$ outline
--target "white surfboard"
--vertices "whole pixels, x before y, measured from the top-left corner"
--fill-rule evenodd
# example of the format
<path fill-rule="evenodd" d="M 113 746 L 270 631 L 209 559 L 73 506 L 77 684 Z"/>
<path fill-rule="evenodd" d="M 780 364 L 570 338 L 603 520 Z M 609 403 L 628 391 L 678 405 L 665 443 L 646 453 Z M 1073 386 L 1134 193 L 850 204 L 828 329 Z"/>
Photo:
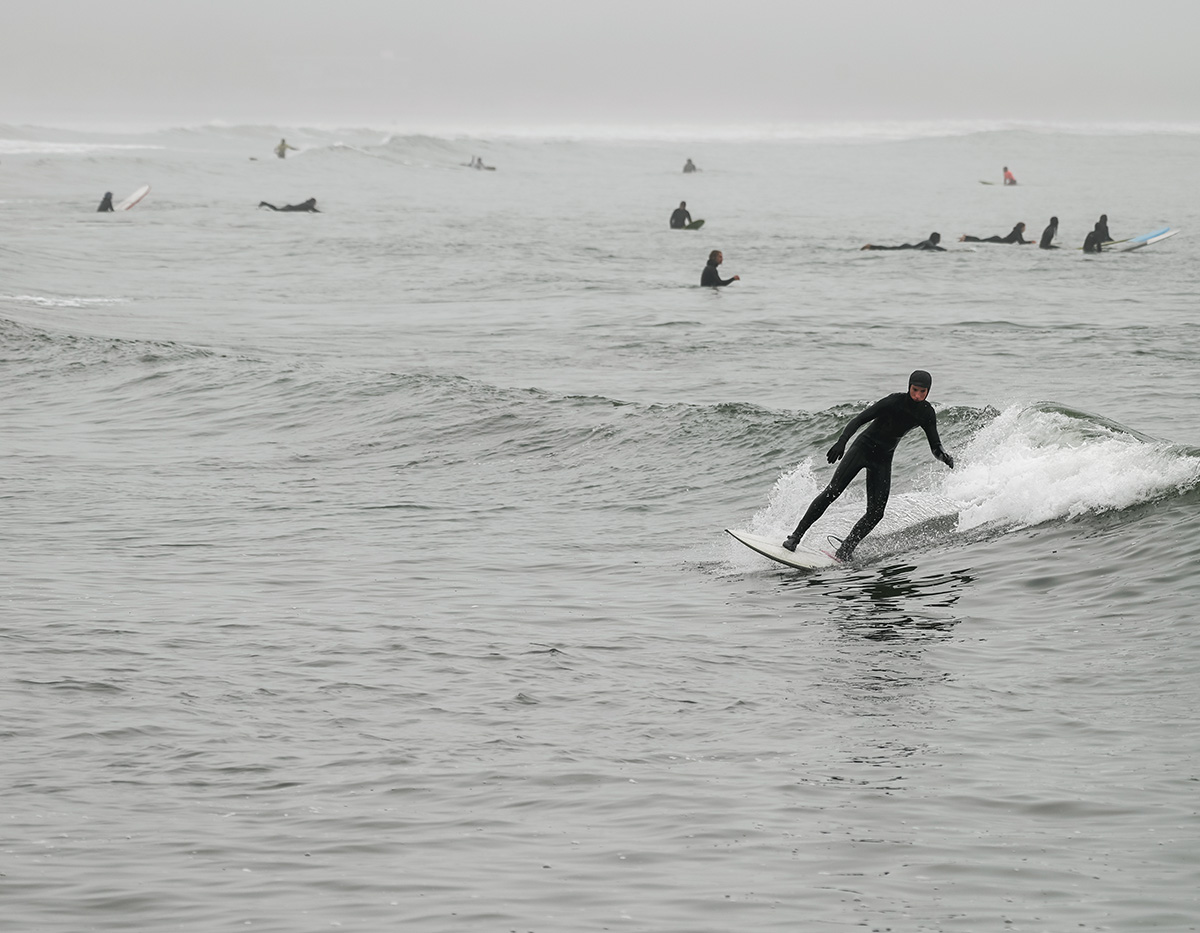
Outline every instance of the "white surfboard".
<path fill-rule="evenodd" d="M 1148 245 L 1163 241 L 1179 232 L 1168 227 L 1128 240 L 1128 245 L 1124 245 L 1121 251 L 1128 251 L 1138 249 Z"/>
<path fill-rule="evenodd" d="M 135 191 L 128 197 L 115 206 L 115 210 L 128 210 L 142 200 L 151 189 L 150 185 L 144 185 Z"/>
<path fill-rule="evenodd" d="M 726 529 L 726 533 L 747 547 L 761 555 L 791 567 L 801 569 L 814 569 L 828 567 L 840 563 L 830 554 L 807 547 L 802 544 L 798 545 L 794 552 L 783 548 L 780 539 L 766 537 L 745 532 Z"/>

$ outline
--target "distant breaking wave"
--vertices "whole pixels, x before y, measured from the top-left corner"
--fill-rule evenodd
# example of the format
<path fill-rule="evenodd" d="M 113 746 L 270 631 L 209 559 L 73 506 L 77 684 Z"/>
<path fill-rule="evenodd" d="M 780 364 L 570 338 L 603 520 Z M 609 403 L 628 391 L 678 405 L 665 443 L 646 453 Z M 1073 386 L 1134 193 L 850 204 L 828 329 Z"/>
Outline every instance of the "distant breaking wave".
<path fill-rule="evenodd" d="M 972 120 L 871 120 L 800 123 L 785 122 L 717 125 L 679 123 L 615 124 L 590 123 L 505 125 L 345 125 L 310 123 L 289 125 L 210 123 L 152 127 L 98 126 L 72 128 L 0 125 L 0 154 L 74 154 L 110 150 L 163 149 L 174 136 L 195 140 L 206 137 L 250 140 L 299 136 L 328 145 L 353 137 L 355 146 L 368 142 L 388 144 L 402 139 L 447 142 L 488 139 L 503 140 L 670 142 L 701 141 L 724 142 L 882 142 L 961 137 L 997 133 L 1028 133 L 1038 135 L 1119 136 L 1200 136 L 1200 123 L 1142 122 L 1068 122 L 1064 121 Z M 120 134 L 122 143 L 80 138 Z M 157 137 L 152 141 L 138 141 L 139 137 Z"/>
<path fill-rule="evenodd" d="M 64 142 L 21 139 L 0 139 L 0 155 L 44 154 L 57 155 L 77 155 L 111 151 L 165 149 L 165 146 L 144 143 L 124 144 L 89 142 Z"/>
<path fill-rule="evenodd" d="M 1021 132 L 1050 135 L 1054 134 L 1115 136 L 1169 135 L 1189 136 L 1200 135 L 1200 123 L 1068 123 L 980 120 L 958 121 L 936 120 L 932 121 L 845 121 L 807 124 L 769 123 L 718 126 L 679 124 L 627 125 L 579 124 L 512 127 L 462 127 L 405 131 L 393 130 L 396 135 L 421 135 L 452 139 L 537 139 L 575 141 L 708 141 L 723 142 L 798 141 L 828 142 L 847 141 L 882 142 L 969 136 L 992 133 Z"/>

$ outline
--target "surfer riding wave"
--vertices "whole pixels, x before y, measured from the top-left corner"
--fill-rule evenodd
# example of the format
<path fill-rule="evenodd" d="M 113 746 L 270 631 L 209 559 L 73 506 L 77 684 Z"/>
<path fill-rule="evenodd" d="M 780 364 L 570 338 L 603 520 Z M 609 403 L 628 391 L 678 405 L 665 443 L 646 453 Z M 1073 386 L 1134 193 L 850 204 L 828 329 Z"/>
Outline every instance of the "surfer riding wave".
<path fill-rule="evenodd" d="M 933 455 L 953 470 L 954 458 L 943 449 L 937 430 L 935 410 L 926 399 L 932 383 L 930 373 L 917 369 L 910 375 L 908 392 L 899 392 L 887 396 L 870 406 L 849 422 L 826 456 L 830 464 L 841 461 L 825 489 L 815 497 L 794 531 L 782 544 L 785 549 L 794 551 L 805 533 L 846 489 L 860 471 L 866 470 L 867 511 L 843 541 L 834 556 L 841 561 L 848 560 L 860 542 L 882 520 L 890 494 L 892 461 L 895 449 L 900 439 L 913 428 L 919 426 L 924 430 Z M 846 446 L 852 436 L 864 425 L 869 425 L 846 452 Z"/>

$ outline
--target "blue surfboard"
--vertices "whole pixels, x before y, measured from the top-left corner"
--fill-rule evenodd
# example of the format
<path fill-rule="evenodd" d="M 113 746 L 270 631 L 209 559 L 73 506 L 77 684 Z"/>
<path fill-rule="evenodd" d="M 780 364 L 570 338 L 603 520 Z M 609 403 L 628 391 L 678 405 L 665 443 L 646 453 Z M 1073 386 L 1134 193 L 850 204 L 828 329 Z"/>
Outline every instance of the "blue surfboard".
<path fill-rule="evenodd" d="M 1165 227 L 1158 230 L 1136 237 L 1130 239 L 1122 247 L 1122 251 L 1128 251 L 1138 249 L 1148 245 L 1162 241 L 1176 234 L 1179 231 L 1173 230 L 1169 227 Z"/>

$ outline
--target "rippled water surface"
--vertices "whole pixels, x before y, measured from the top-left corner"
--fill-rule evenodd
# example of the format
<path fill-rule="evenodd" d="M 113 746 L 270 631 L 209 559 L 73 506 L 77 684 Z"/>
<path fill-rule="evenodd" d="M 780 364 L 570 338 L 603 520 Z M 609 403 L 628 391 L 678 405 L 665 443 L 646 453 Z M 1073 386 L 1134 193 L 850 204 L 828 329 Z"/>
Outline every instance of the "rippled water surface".
<path fill-rule="evenodd" d="M 6 555 L 0 580 L 3 831 L 0 914 L 13 930 L 511 931 L 1187 931 L 1200 927 L 1198 645 L 1200 461 L 1198 279 L 1189 233 L 1200 228 L 1196 134 L 1022 131 L 678 142 L 608 139 L 445 139 L 248 126 L 110 134 L 0 126 L 0 261 Z M 919 434 L 900 443 L 888 515 L 848 567 L 801 574 L 769 563 L 722 534 L 727 526 L 783 536 L 830 475 L 823 453 L 847 421 L 918 367 L 932 370 L 940 431 L 957 469 L 936 464 Z M 1141 251 L 1085 256 L 1075 248 L 1102 211 L 1118 238 L 1172 225 L 1181 235 Z M 1053 213 L 1063 249 L 958 244 L 959 233 L 1002 234 L 1023 220 L 1035 239 Z M 841 536 L 864 509 L 859 480 L 812 531 Z M 742 280 L 719 292 L 695 285 L 710 249 Z M 861 244 L 912 242 L 941 231 L 948 253 L 861 252 Z M 93 213 L 105 189 L 121 197 L 146 182 L 153 192 L 131 212 Z M 707 222 L 699 233 L 666 229 L 680 199 Z M 311 198 L 322 214 L 280 214 L 254 208 Z M 302 150 L 283 162 L 269 154 L 281 134 Z M 1019 187 L 987 184 L 1010 164 Z M 464 168 L 478 154 L 497 172 Z"/>

